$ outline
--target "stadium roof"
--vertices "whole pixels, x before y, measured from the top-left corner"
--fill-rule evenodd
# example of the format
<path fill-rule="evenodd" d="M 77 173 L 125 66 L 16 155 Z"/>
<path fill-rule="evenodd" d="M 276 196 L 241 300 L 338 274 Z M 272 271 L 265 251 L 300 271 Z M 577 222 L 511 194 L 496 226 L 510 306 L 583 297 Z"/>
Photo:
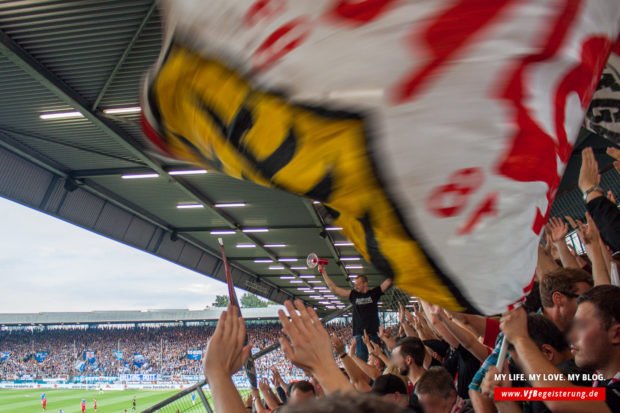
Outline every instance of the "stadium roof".
<path fill-rule="evenodd" d="M 0 326 L 29 325 L 33 324 L 40 325 L 76 324 L 135 323 L 168 322 L 217 320 L 224 308 L 212 308 L 203 310 L 168 309 L 162 310 L 136 311 L 103 311 L 81 312 L 53 312 L 0 314 Z M 243 318 L 247 320 L 260 319 L 278 319 L 277 310 L 285 308 L 282 306 L 271 306 L 263 308 L 242 308 Z"/>
<path fill-rule="evenodd" d="M 348 274 L 366 274 L 372 286 L 378 284 L 383 278 L 376 268 L 363 260 L 346 262 L 343 257 L 357 259 L 359 255 L 338 230 L 329 230 L 326 209 L 310 200 L 236 180 L 218 173 L 182 174 L 197 167 L 160 158 L 145 149 L 146 143 L 138 125 L 138 93 L 142 76 L 158 56 L 161 39 L 161 21 L 155 0 L 104 0 L 100 1 L 4 1 L 0 8 L 0 195 L 121 242 L 146 251 L 208 276 L 225 280 L 217 243 L 218 236 L 224 238 L 232 265 L 234 285 L 277 302 L 293 297 L 321 306 L 308 288 L 322 284 L 301 275 L 313 274 L 303 269 L 307 253 L 314 252 L 331 260 L 327 269 L 339 286 L 348 286 Z M 583 216 L 583 204 L 575 187 L 579 162 L 578 155 L 573 155 L 552 215 Z M 579 150 L 587 136 L 603 166 L 611 161 L 601 155 L 608 143 L 600 137 L 583 132 L 577 146 Z M 612 170 L 602 179 L 618 183 L 618 174 Z M 121 179 L 129 175 L 152 175 L 142 179 Z M 232 207 L 230 203 L 244 203 L 244 207 Z M 218 235 L 217 231 L 232 232 L 228 235 Z M 245 244 L 254 246 L 250 248 L 236 248 Z M 178 208 L 193 204 L 197 208 Z"/>

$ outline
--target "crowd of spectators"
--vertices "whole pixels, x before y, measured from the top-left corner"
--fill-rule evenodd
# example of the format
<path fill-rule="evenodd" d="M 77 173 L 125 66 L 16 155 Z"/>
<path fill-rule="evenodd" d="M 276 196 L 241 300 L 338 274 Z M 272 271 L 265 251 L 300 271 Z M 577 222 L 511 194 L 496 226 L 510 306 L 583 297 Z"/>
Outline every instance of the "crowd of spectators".
<path fill-rule="evenodd" d="M 285 302 L 286 311 L 279 310 L 279 323 L 246 327 L 237 307 L 230 306 L 222 314 L 214 330 L 202 327 L 68 332 L 18 333 L 0 336 L 0 350 L 11 349 L 14 356 L 0 365 L 0 374 L 4 377 L 26 372 L 41 374 L 66 373 L 84 350 L 96 350 L 101 370 L 116 374 L 128 367 L 114 358 L 113 351 L 119 348 L 126 354 L 142 353 L 148 362 L 141 368 L 164 373 L 204 374 L 209 384 L 217 413 L 266 412 L 367 412 L 481 413 L 492 412 L 620 412 L 620 287 L 615 279 L 620 248 L 620 213 L 613 195 L 599 186 L 598 166 L 589 147 L 583 151 L 579 187 L 583 193 L 587 211 L 584 222 L 570 217 L 550 219 L 538 249 L 538 261 L 531 291 L 520 305 L 494 317 L 457 313 L 421 300 L 409 311 L 402 301 L 398 309 L 398 323 L 380 325 L 377 303 L 382 294 L 392 286 L 389 279 L 371 290 L 364 275 L 357 276 L 353 291 L 336 286 L 319 264 L 319 270 L 333 293 L 351 301 L 353 324 L 340 323 L 322 324 L 313 308 L 304 306 L 301 301 Z M 241 368 L 252 353 L 278 342 L 282 348 L 255 360 L 259 381 L 248 399 L 242 400 L 237 388 L 243 375 Z M 509 388 L 533 388 L 550 394 L 539 401 L 522 396 L 518 401 L 500 399 L 496 389 Z M 558 387 L 578 398 L 591 391 L 602 391 L 604 400 L 572 400 L 554 395 Z M 575 229 L 585 249 L 585 255 L 579 255 L 565 242 L 570 226 Z M 38 347 L 51 352 L 43 363 L 23 361 Z M 188 351 L 206 347 L 201 364 L 186 357 Z M 609 154 L 618 160 L 615 164 L 620 169 L 620 151 L 610 149 Z M 245 343 L 246 331 L 250 339 Z"/>
<path fill-rule="evenodd" d="M 65 376 L 118 376 L 125 373 L 153 373 L 170 376 L 202 375 L 201 362 L 188 357 L 188 351 L 204 349 L 214 329 L 210 327 L 193 327 L 146 327 L 90 329 L 60 329 L 40 331 L 0 331 L 0 351 L 10 352 L 10 356 L 0 363 L 0 379 L 19 379 L 24 376 L 47 378 Z M 276 350 L 260 358 L 256 363 L 259 374 L 266 372 L 273 366 L 277 367 L 286 378 L 303 376 L 303 372 L 295 368 L 286 359 L 281 351 Z M 280 325 L 273 324 L 255 325 L 247 330 L 249 341 L 257 351 L 276 343 L 280 333 Z M 145 363 L 134 364 L 134 353 L 144 355 Z M 88 350 L 94 352 L 94 363 L 89 362 L 84 356 Z M 37 361 L 34 355 L 38 352 L 48 352 L 43 361 Z M 115 351 L 121 351 L 123 360 L 116 358 Z M 84 367 L 79 367 L 82 361 Z"/>
<path fill-rule="evenodd" d="M 284 336 L 279 339 L 286 358 L 304 371 L 308 379 L 287 384 L 279 378 L 279 370 L 273 369 L 271 383 L 262 380 L 244 402 L 229 377 L 240 368 L 251 351 L 242 341 L 245 327 L 236 307 L 230 307 L 222 315 L 206 350 L 204 371 L 211 388 L 216 411 L 227 413 L 279 411 L 284 412 L 412 412 L 439 413 L 498 412 L 620 412 L 620 288 L 616 277 L 620 246 L 620 214 L 613 194 L 600 187 L 599 170 L 591 148 L 583 150 L 579 187 L 584 195 L 587 212 L 582 222 L 571 217 L 555 217 L 549 220 L 539 247 L 535 281 L 524 303 L 500 315 L 488 317 L 453 312 L 420 300 L 410 312 L 400 303 L 398 324 L 378 326 L 377 300 L 390 286 L 389 280 L 370 290 L 364 276 L 357 277 L 353 291 L 335 285 L 319 265 L 319 270 L 333 293 L 349 300 L 353 306 L 353 337 L 342 331 L 329 331 L 321 324 L 315 311 L 300 301 L 284 303 L 287 311 L 279 314 Z M 569 225 L 575 229 L 586 253 L 580 256 L 566 244 Z M 515 401 L 500 397 L 503 388 L 524 388 Z M 618 160 L 614 165 L 620 170 L 620 150 L 611 149 L 608 154 Z M 529 396 L 528 389 L 536 388 L 537 401 Z M 603 395 L 602 399 L 584 399 L 597 392 Z"/>

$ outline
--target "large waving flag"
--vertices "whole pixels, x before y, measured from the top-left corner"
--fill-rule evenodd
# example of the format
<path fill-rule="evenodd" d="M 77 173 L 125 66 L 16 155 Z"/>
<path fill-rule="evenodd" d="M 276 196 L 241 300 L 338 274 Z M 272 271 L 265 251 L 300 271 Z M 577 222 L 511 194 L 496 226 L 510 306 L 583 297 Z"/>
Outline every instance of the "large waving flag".
<path fill-rule="evenodd" d="M 10 357 L 12 354 L 12 352 L 10 351 L 1 351 L 0 354 L 0 361 L 7 361 Z"/>
<path fill-rule="evenodd" d="M 117 350 L 115 351 L 113 351 L 114 356 L 119 360 L 122 361 L 123 359 L 123 351 Z"/>
<path fill-rule="evenodd" d="M 167 30 L 161 57 L 146 78 L 142 101 L 145 133 L 164 153 L 245 179 L 321 201 L 333 210 L 336 222 L 362 255 L 409 293 L 450 309 L 494 314 L 504 311 L 530 290 L 535 267 L 537 244 L 585 113 L 619 30 L 620 8 L 616 0 L 433 0 L 324 0 L 302 1 L 272 0 L 171 0 L 161 2 Z"/>

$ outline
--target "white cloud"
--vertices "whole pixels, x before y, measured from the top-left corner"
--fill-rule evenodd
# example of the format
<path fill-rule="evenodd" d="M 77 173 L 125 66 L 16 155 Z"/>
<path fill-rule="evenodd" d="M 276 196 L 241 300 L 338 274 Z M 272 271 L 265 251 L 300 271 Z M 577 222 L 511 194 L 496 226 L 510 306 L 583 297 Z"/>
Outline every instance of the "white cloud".
<path fill-rule="evenodd" d="M 227 289 L 225 284 L 162 259 L 2 198 L 0 198 L 0 280 L 1 289 L 0 313 L 25 312 L 115 310 L 129 310 L 175 308 L 201 308 L 212 303 L 216 295 L 227 294 Z"/>

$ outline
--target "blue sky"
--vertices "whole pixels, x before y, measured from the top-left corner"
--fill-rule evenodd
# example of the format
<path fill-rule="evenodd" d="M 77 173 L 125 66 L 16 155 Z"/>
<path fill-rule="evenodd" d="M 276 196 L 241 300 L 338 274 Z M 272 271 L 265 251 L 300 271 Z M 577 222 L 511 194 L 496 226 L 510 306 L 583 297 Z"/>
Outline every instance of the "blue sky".
<path fill-rule="evenodd" d="M 162 259 L 0 197 L 0 313 L 67 311 L 168 309 L 199 309 L 211 304 L 218 294 L 227 294 L 225 284 Z"/>

